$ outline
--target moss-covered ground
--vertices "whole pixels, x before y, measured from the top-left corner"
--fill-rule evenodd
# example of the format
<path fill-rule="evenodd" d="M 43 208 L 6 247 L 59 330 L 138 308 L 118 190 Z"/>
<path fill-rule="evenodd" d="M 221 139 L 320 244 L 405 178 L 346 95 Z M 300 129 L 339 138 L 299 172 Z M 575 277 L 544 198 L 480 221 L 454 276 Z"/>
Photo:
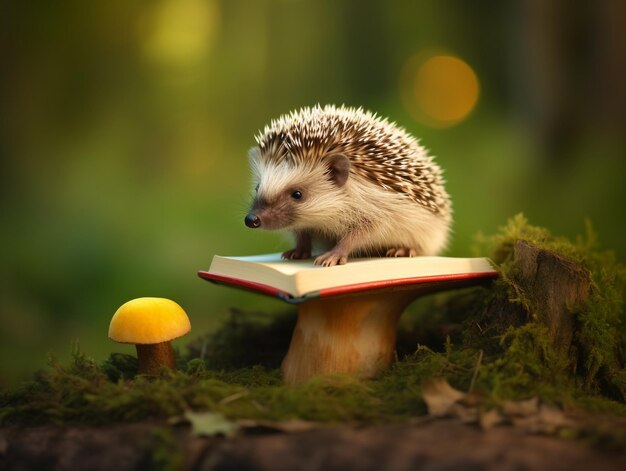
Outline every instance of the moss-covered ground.
<path fill-rule="evenodd" d="M 102 364 L 97 363 L 76 347 L 71 363 L 63 365 L 51 357 L 48 366 L 21 388 L 0 393 L 0 424 L 65 423 L 102 423 L 178 416 L 189 410 L 217 411 L 229 418 L 276 420 L 295 418 L 324 422 L 352 422 L 376 423 L 406 420 L 427 413 L 420 392 L 425 379 L 444 376 L 455 387 L 464 391 L 471 389 L 481 395 L 484 407 L 497 407 L 503 400 L 539 397 L 544 402 L 568 408 L 626 415 L 626 375 L 623 364 L 626 341 L 622 303 L 626 271 L 609 252 L 599 251 L 592 231 L 574 241 L 552 236 L 547 230 L 529 225 L 521 215 L 510 220 L 494 237 L 482 237 L 477 255 L 488 255 L 497 263 L 502 275 L 490 288 L 475 288 L 427 297 L 415 303 L 403 317 L 399 327 L 398 362 L 374 380 L 360 380 L 346 376 L 321 376 L 299 386 L 283 386 L 279 366 L 288 346 L 296 314 L 288 311 L 271 316 L 257 313 L 234 312 L 229 321 L 218 331 L 192 342 L 185 351 L 178 352 L 178 371 L 164 371 L 154 377 L 136 375 L 137 361 L 129 355 L 113 354 Z M 576 324 L 574 343 L 580 358 L 574 371 L 555 350 L 541 321 L 541 306 L 534 305 L 527 286 L 519 283 L 512 254 L 515 241 L 521 239 L 552 251 L 580 265 L 590 274 L 592 285 L 590 300 L 575 310 Z M 531 314 L 529 323 L 502 331 L 491 325 L 486 315 L 488 305 L 497 298 L 520 304 Z"/>

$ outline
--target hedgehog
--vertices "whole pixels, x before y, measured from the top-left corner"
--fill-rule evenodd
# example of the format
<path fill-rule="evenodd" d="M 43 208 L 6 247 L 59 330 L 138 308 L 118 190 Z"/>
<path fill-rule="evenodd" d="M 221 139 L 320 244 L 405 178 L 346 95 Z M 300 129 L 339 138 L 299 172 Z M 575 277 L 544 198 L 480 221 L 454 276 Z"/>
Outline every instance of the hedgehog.
<path fill-rule="evenodd" d="M 275 119 L 256 135 L 256 146 L 249 150 L 249 161 L 253 176 L 254 195 L 250 211 L 245 217 L 246 227 L 273 230 L 287 230 L 294 235 L 295 247 L 282 253 L 284 259 L 308 259 L 316 252 L 322 252 L 313 260 L 316 265 L 329 266 L 346 264 L 350 257 L 373 256 L 397 257 L 439 254 L 447 245 L 451 221 L 451 203 L 445 188 L 441 169 L 418 141 L 398 125 L 361 108 L 318 106 L 299 109 Z"/>

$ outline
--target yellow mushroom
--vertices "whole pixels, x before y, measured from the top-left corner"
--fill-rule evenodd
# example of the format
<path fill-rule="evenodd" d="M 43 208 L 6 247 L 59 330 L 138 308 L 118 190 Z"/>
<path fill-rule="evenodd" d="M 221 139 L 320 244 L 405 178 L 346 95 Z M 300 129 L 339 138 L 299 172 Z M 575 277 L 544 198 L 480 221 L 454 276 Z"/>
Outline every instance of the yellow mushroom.
<path fill-rule="evenodd" d="M 135 344 L 136 346 L 140 373 L 154 374 L 162 367 L 175 368 L 175 357 L 170 341 L 187 334 L 191 330 L 190 322 L 184 310 L 176 302 L 162 298 L 143 297 L 132 300 L 122 305 L 115 313 L 110 323 L 109 330 L 109 338 L 117 342 Z"/>

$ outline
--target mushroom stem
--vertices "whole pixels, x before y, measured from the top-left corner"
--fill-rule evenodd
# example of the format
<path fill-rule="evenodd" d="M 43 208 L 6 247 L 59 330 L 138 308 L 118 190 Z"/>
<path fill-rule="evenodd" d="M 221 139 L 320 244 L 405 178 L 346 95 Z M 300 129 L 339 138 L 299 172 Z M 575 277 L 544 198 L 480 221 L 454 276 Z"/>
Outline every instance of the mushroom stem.
<path fill-rule="evenodd" d="M 317 374 L 336 373 L 356 374 L 362 378 L 369 378 L 374 376 L 380 371 L 390 366 L 395 356 L 397 322 L 404 309 L 417 296 L 414 291 L 384 291 L 363 293 L 311 300 L 298 306 L 298 317 L 288 352 L 282 363 L 285 384 L 300 384 Z"/>
<path fill-rule="evenodd" d="M 138 369 L 140 374 L 157 374 L 162 367 L 167 367 L 171 369 L 175 369 L 175 358 L 173 349 L 170 341 L 153 344 L 136 344 L 136 347 L 138 359 Z"/>

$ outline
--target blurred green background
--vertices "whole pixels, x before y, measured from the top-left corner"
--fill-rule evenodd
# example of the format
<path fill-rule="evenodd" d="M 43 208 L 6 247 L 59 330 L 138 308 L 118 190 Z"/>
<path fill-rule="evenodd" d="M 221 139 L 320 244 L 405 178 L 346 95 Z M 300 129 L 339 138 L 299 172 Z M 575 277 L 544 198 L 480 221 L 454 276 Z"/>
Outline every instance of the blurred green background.
<path fill-rule="evenodd" d="M 196 270 L 208 268 L 213 254 L 238 255 L 284 250 L 288 245 L 281 235 L 248 230 L 243 224 L 250 191 L 246 154 L 255 133 L 271 119 L 300 106 L 331 103 L 361 106 L 387 116 L 420 138 L 445 170 L 455 209 L 454 237 L 448 254 L 469 255 L 476 232 L 491 233 L 512 214 L 523 211 L 531 222 L 568 236 L 583 232 L 585 218 L 591 219 L 605 247 L 614 249 L 622 261 L 626 255 L 624 236 L 626 95 L 626 2 L 616 1 L 386 1 L 223 0 L 93 1 L 1 2 L 0 15 L 0 208 L 2 221 L 0 279 L 0 386 L 12 386 L 43 365 L 47 351 L 65 357 L 75 339 L 88 354 L 102 360 L 111 351 L 133 351 L 107 340 L 108 321 L 119 305 L 136 296 L 172 297 L 188 311 L 193 326 L 192 339 L 217 325 L 232 305 L 244 309 L 284 309 L 277 301 L 209 284 L 196 278 Z M 434 57 L 455 57 L 464 68 L 425 73 L 424 65 Z"/>

